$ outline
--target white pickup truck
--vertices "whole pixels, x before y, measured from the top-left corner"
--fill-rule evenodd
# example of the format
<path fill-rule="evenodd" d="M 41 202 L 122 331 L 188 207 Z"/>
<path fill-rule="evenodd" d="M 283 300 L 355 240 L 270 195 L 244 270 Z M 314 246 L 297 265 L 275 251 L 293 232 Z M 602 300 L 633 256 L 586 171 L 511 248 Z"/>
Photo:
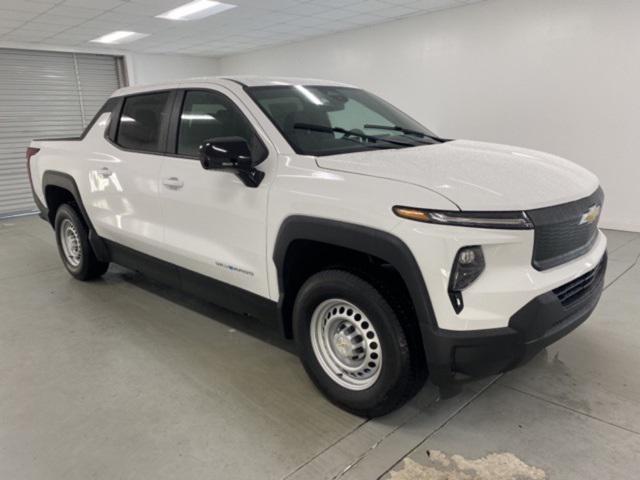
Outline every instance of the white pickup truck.
<path fill-rule="evenodd" d="M 54 227 L 61 258 L 70 274 L 83 281 L 98 278 L 114 261 L 238 312 L 275 321 L 286 337 L 295 339 L 301 360 L 314 383 L 332 401 L 355 414 L 371 417 L 389 412 L 414 395 L 428 375 L 437 384 L 506 371 L 520 364 L 583 322 L 595 308 L 601 294 L 606 266 L 606 239 L 597 226 L 604 195 L 595 176 L 577 165 L 545 153 L 509 146 L 441 138 L 382 99 L 353 86 L 322 80 L 283 78 L 230 77 L 193 79 L 163 85 L 130 87 L 116 91 L 78 139 L 34 140 L 26 153 L 34 195 L 42 217 Z"/>

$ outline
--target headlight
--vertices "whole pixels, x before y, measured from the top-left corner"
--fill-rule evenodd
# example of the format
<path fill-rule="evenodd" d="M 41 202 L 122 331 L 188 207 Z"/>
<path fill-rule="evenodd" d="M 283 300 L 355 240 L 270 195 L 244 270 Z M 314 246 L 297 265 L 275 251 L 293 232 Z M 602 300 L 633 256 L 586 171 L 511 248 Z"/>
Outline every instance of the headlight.
<path fill-rule="evenodd" d="M 485 262 L 483 252 L 480 246 L 461 247 L 456 256 L 451 271 L 449 285 L 449 295 L 455 311 L 459 313 L 464 307 L 462 295 L 462 291 L 474 282 L 485 269 Z"/>
<path fill-rule="evenodd" d="M 416 208 L 399 206 L 393 206 L 393 212 L 398 216 L 407 219 L 423 222 L 445 225 L 501 229 L 530 229 L 534 228 L 533 224 L 524 211 L 497 212 L 474 212 L 442 211 L 428 210 Z"/>

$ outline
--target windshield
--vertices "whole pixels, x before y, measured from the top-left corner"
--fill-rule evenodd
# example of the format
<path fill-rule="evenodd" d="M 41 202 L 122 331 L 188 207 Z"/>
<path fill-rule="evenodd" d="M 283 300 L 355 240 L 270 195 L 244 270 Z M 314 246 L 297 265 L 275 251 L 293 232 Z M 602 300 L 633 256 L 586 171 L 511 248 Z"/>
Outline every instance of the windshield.
<path fill-rule="evenodd" d="M 363 90 L 345 87 L 291 85 L 293 86 L 264 86 L 247 88 L 248 92 L 260 107 L 276 126 L 297 153 L 318 156 L 378 149 L 397 148 L 406 148 L 421 145 L 439 143 L 443 141 L 423 126 L 385 101 Z"/>

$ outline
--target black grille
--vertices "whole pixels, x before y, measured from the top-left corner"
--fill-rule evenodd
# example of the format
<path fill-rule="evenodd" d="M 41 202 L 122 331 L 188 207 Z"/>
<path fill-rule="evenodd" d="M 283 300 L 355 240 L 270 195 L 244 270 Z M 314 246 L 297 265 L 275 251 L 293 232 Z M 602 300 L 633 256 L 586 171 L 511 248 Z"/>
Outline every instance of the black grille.
<path fill-rule="evenodd" d="M 585 222 L 583 217 L 589 212 L 593 212 L 602 207 L 604 196 L 602 191 L 599 187 L 593 194 L 588 197 L 573 202 L 555 206 L 532 210 L 526 212 L 535 227 L 535 238 L 532 264 L 537 270 L 545 270 L 567 262 L 584 254 L 591 248 L 597 237 L 598 231 L 597 225 L 598 218 L 591 222 Z"/>
<path fill-rule="evenodd" d="M 582 299 L 588 297 L 590 292 L 595 288 L 599 287 L 599 285 L 604 279 L 604 275 L 606 267 L 606 254 L 596 268 L 570 282 L 559 287 L 553 290 L 553 292 L 564 307 L 574 307 Z"/>

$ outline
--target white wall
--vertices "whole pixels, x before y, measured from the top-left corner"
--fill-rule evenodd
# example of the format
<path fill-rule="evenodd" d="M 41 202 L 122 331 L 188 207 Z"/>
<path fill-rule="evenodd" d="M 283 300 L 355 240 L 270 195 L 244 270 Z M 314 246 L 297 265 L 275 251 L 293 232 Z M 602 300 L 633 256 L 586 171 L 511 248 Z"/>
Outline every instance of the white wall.
<path fill-rule="evenodd" d="M 145 54 L 137 53 L 133 53 L 125 55 L 129 80 L 130 85 L 139 84 L 156 83 L 191 77 L 204 76 L 213 76 L 219 73 L 217 59 L 205 57 L 180 55 Z"/>
<path fill-rule="evenodd" d="M 490 0 L 473 5 L 255 52 L 219 59 L 222 74 L 249 73 L 320 77 L 356 83 L 385 97 L 445 137 L 478 139 L 536 148 L 564 156 L 594 171 L 601 179 L 607 197 L 602 226 L 640 231 L 640 23 L 640 2 L 632 0 Z"/>

